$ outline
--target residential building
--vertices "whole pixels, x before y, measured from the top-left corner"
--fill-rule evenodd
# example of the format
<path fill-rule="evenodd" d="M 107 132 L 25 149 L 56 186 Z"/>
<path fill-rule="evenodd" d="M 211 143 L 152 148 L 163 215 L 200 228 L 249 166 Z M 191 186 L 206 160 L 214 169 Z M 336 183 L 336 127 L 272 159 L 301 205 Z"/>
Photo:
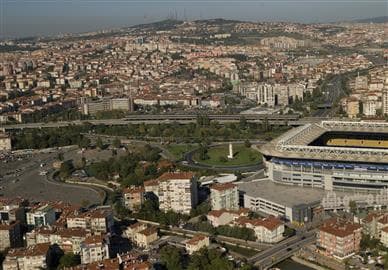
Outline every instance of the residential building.
<path fill-rule="evenodd" d="M 271 216 L 261 219 L 250 219 L 246 217 L 241 217 L 235 220 L 234 223 L 236 226 L 248 228 L 253 230 L 256 236 L 256 240 L 260 242 L 271 243 L 276 243 L 280 241 L 284 238 L 283 235 L 285 229 L 284 224 L 280 219 L 273 216 Z"/>
<path fill-rule="evenodd" d="M 148 180 L 144 182 L 144 184 L 145 192 L 146 192 L 148 196 L 152 196 L 157 198 L 159 194 L 159 181 L 156 179 L 152 179 L 154 180 Z"/>
<path fill-rule="evenodd" d="M 80 256 L 81 254 L 81 262 L 82 264 L 86 264 L 103 260 L 109 258 L 109 244 L 105 236 L 101 235 L 92 235 L 94 236 L 89 236 L 82 242 Z"/>
<path fill-rule="evenodd" d="M 381 232 L 381 236 L 380 240 L 382 244 L 386 247 L 388 247 L 388 227 L 386 227 L 382 229 Z"/>
<path fill-rule="evenodd" d="M 23 245 L 23 241 L 22 234 L 19 221 L 17 221 L 10 223 L 6 223 L 0 224 L 0 250 L 2 251 L 8 248 L 13 248 L 20 247 Z"/>
<path fill-rule="evenodd" d="M 135 242 L 137 246 L 144 248 L 149 248 L 150 244 L 158 239 L 158 231 L 156 227 L 149 227 L 147 228 L 136 233 L 135 232 L 134 242 Z"/>
<path fill-rule="evenodd" d="M 139 254 L 134 254 L 132 252 L 124 254 L 117 254 L 117 257 L 110 259 L 106 259 L 86 264 L 81 264 L 77 266 L 66 268 L 66 270 L 103 270 L 101 269 L 108 270 L 115 270 L 119 269 L 126 270 L 149 270 L 153 269 L 152 264 L 147 261 L 144 261 L 144 257 Z"/>
<path fill-rule="evenodd" d="M 77 212 L 70 215 L 66 218 L 67 228 L 82 228 L 92 232 L 98 233 L 104 233 L 110 231 L 113 226 L 113 213 L 111 208 L 107 207 L 98 207 L 100 208 L 93 209 L 86 212 L 80 213 Z"/>
<path fill-rule="evenodd" d="M 381 232 L 383 228 L 388 227 L 388 212 L 370 212 L 362 221 L 363 229 L 363 233 L 368 234 L 371 238 L 380 239 L 381 235 Z"/>
<path fill-rule="evenodd" d="M 351 118 L 355 118 L 359 115 L 360 111 L 360 105 L 359 100 L 355 97 L 351 97 L 347 100 L 346 105 L 346 112 L 348 117 Z"/>
<path fill-rule="evenodd" d="M 53 250 L 51 248 L 49 243 L 44 243 L 24 248 L 11 249 L 7 254 L 3 263 L 3 270 L 31 270 L 46 269 L 49 267 L 48 262 L 48 258 L 52 254 Z"/>
<path fill-rule="evenodd" d="M 189 214 L 192 208 L 194 208 L 197 204 L 197 182 L 194 174 L 190 172 L 179 172 L 173 173 L 167 172 L 169 173 L 165 173 L 158 178 L 159 183 L 158 196 L 159 202 L 159 206 L 160 210 L 166 212 L 170 210 L 180 213 Z"/>
<path fill-rule="evenodd" d="M 132 211 L 138 211 L 143 203 L 144 201 L 145 191 L 144 187 L 133 187 L 131 188 L 127 188 L 123 190 L 123 194 L 124 204 L 125 207 Z"/>
<path fill-rule="evenodd" d="M 56 244 L 65 252 L 72 252 L 75 254 L 79 254 L 81 244 L 89 234 L 85 229 L 79 228 L 70 228 L 54 226 L 42 226 L 31 231 L 26 234 L 26 238 L 27 246 L 31 246 L 42 243 L 49 243 L 52 245 Z"/>
<path fill-rule="evenodd" d="M 10 151 L 12 148 L 11 141 L 11 137 L 4 133 L 3 134 L 0 130 L 0 151 Z"/>
<path fill-rule="evenodd" d="M 333 218 L 326 221 L 319 227 L 317 239 L 317 245 L 323 254 L 334 257 L 341 260 L 349 257 L 359 251 L 360 247 L 361 235 L 362 227 L 359 225 L 347 220 L 337 218 Z"/>
<path fill-rule="evenodd" d="M 199 234 L 194 236 L 193 237 L 185 242 L 185 247 L 187 251 L 187 253 L 191 255 L 192 254 L 195 252 L 199 251 L 202 248 L 207 247 L 210 245 L 210 241 L 209 237 L 204 235 Z"/>
<path fill-rule="evenodd" d="M 387 115 L 388 113 L 388 78 L 386 78 L 384 82 L 384 87 L 382 93 L 382 111 L 383 115 Z"/>
<path fill-rule="evenodd" d="M 19 221 L 23 224 L 27 223 L 26 222 L 26 218 L 25 209 L 23 206 L 24 200 L 20 198 L 12 199 L 3 198 L 0 202 L 0 221 L 3 223 L 10 223 L 15 221 Z"/>
<path fill-rule="evenodd" d="M 124 233 L 126 237 L 132 240 L 135 238 L 136 233 L 137 233 L 146 229 L 147 227 L 148 226 L 144 223 L 137 222 L 133 224 L 129 226 L 128 226 Z"/>
<path fill-rule="evenodd" d="M 231 210 L 237 210 L 239 207 L 238 203 L 239 199 L 237 185 L 236 185 L 232 183 L 216 183 L 218 184 L 213 184 L 210 188 L 210 192 L 211 206 L 213 210 L 218 210 L 222 209 Z"/>
<path fill-rule="evenodd" d="M 44 226 L 51 225 L 55 222 L 56 218 L 55 217 L 55 212 L 52 206 L 48 204 L 43 204 L 32 208 L 26 215 L 27 219 L 27 225 L 34 227 Z"/>
<path fill-rule="evenodd" d="M 213 227 L 216 227 L 229 224 L 233 222 L 235 220 L 240 217 L 247 217 L 249 213 L 249 210 L 245 208 L 242 208 L 237 211 L 227 210 L 223 209 L 219 210 L 213 210 L 208 213 L 207 216 L 208 221 L 212 224 Z"/>

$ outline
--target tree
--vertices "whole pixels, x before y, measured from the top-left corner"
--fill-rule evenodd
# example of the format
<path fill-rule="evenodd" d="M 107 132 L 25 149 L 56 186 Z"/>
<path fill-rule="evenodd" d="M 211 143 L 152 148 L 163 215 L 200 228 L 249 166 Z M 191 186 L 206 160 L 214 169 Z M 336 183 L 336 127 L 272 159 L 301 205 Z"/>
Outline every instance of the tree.
<path fill-rule="evenodd" d="M 58 157 L 57 157 L 59 161 L 63 161 L 64 159 L 64 154 L 61 152 L 59 152 L 58 155 Z"/>
<path fill-rule="evenodd" d="M 357 203 L 355 201 L 351 200 L 350 202 L 349 200 L 349 204 L 350 212 L 354 214 L 354 216 L 357 212 Z"/>
<path fill-rule="evenodd" d="M 183 261 L 182 254 L 178 248 L 171 246 L 164 246 L 160 251 L 160 259 L 162 263 L 166 268 L 168 270 L 179 270 L 183 269 Z"/>
<path fill-rule="evenodd" d="M 121 146 L 121 142 L 119 138 L 116 137 L 113 142 L 113 147 L 118 148 Z"/>
<path fill-rule="evenodd" d="M 104 148 L 104 145 L 102 140 L 99 136 L 96 142 L 96 147 L 101 150 Z"/>
<path fill-rule="evenodd" d="M 245 129 L 247 125 L 247 121 L 245 117 L 243 116 L 241 116 L 240 119 L 239 123 L 239 127 L 242 129 Z"/>
<path fill-rule="evenodd" d="M 62 179 L 68 178 L 74 170 L 74 168 L 73 164 L 71 160 L 69 160 L 62 163 L 59 172 L 59 174 Z"/>
<path fill-rule="evenodd" d="M 388 255 L 387 253 L 384 257 L 384 269 L 388 269 Z"/>
<path fill-rule="evenodd" d="M 59 266 L 60 268 L 69 267 L 73 267 L 79 265 L 81 262 L 80 256 L 75 254 L 71 252 L 69 253 L 67 253 L 62 256 L 59 261 Z"/>
<path fill-rule="evenodd" d="M 251 146 L 251 144 L 249 140 L 245 140 L 244 144 L 246 148 L 250 148 Z"/>

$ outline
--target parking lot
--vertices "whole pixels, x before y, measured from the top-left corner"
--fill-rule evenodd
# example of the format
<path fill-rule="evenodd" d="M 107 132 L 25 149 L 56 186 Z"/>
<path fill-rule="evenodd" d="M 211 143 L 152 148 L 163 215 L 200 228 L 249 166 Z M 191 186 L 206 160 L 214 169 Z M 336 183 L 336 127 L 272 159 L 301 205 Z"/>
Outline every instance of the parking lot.
<path fill-rule="evenodd" d="M 9 197 L 21 196 L 27 199 L 39 201 L 49 200 L 54 201 L 59 200 L 72 203 L 80 204 L 87 201 L 91 204 L 102 202 L 98 191 L 88 187 L 78 186 L 55 182 L 47 180 L 52 170 L 52 163 L 57 157 L 58 152 L 53 151 L 52 153 L 43 153 L 23 155 L 16 157 L 8 156 L 6 159 L 0 160 L 0 193 L 2 196 Z M 44 170 L 49 174 L 43 175 Z"/>

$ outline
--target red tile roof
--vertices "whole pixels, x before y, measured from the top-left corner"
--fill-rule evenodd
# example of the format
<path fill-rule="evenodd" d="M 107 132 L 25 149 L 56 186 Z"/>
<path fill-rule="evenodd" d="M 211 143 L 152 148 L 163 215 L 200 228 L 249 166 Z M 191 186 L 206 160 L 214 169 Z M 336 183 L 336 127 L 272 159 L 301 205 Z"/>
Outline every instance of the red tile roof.
<path fill-rule="evenodd" d="M 352 234 L 356 231 L 361 229 L 362 227 L 359 225 L 352 222 L 351 221 L 337 218 L 333 218 L 324 222 L 319 228 L 320 231 L 328 233 L 334 235 L 338 237 L 345 237 Z"/>
<path fill-rule="evenodd" d="M 50 243 L 41 243 L 36 245 L 20 248 L 12 249 L 8 252 L 7 256 L 12 257 L 16 257 L 35 256 L 45 256 L 47 253 L 50 247 Z"/>
<path fill-rule="evenodd" d="M 199 241 L 202 241 L 207 238 L 207 236 L 200 234 L 198 234 L 194 236 L 186 242 L 186 244 L 191 245 L 197 245 Z"/>
<path fill-rule="evenodd" d="M 236 188 L 238 186 L 232 183 L 217 183 L 210 186 L 211 191 L 212 190 L 223 191 Z"/>
<path fill-rule="evenodd" d="M 190 179 L 194 177 L 194 173 L 190 172 L 167 172 L 163 174 L 157 179 L 160 181 L 170 180 L 181 179 Z"/>

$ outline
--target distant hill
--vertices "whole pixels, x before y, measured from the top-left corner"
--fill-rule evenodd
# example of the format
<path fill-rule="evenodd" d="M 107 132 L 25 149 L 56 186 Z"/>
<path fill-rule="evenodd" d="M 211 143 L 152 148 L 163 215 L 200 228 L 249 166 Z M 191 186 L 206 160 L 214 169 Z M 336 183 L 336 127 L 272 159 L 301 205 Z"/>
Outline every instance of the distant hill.
<path fill-rule="evenodd" d="M 378 17 L 363 19 L 355 20 L 352 22 L 363 23 L 388 23 L 388 16 L 382 16 Z"/>

